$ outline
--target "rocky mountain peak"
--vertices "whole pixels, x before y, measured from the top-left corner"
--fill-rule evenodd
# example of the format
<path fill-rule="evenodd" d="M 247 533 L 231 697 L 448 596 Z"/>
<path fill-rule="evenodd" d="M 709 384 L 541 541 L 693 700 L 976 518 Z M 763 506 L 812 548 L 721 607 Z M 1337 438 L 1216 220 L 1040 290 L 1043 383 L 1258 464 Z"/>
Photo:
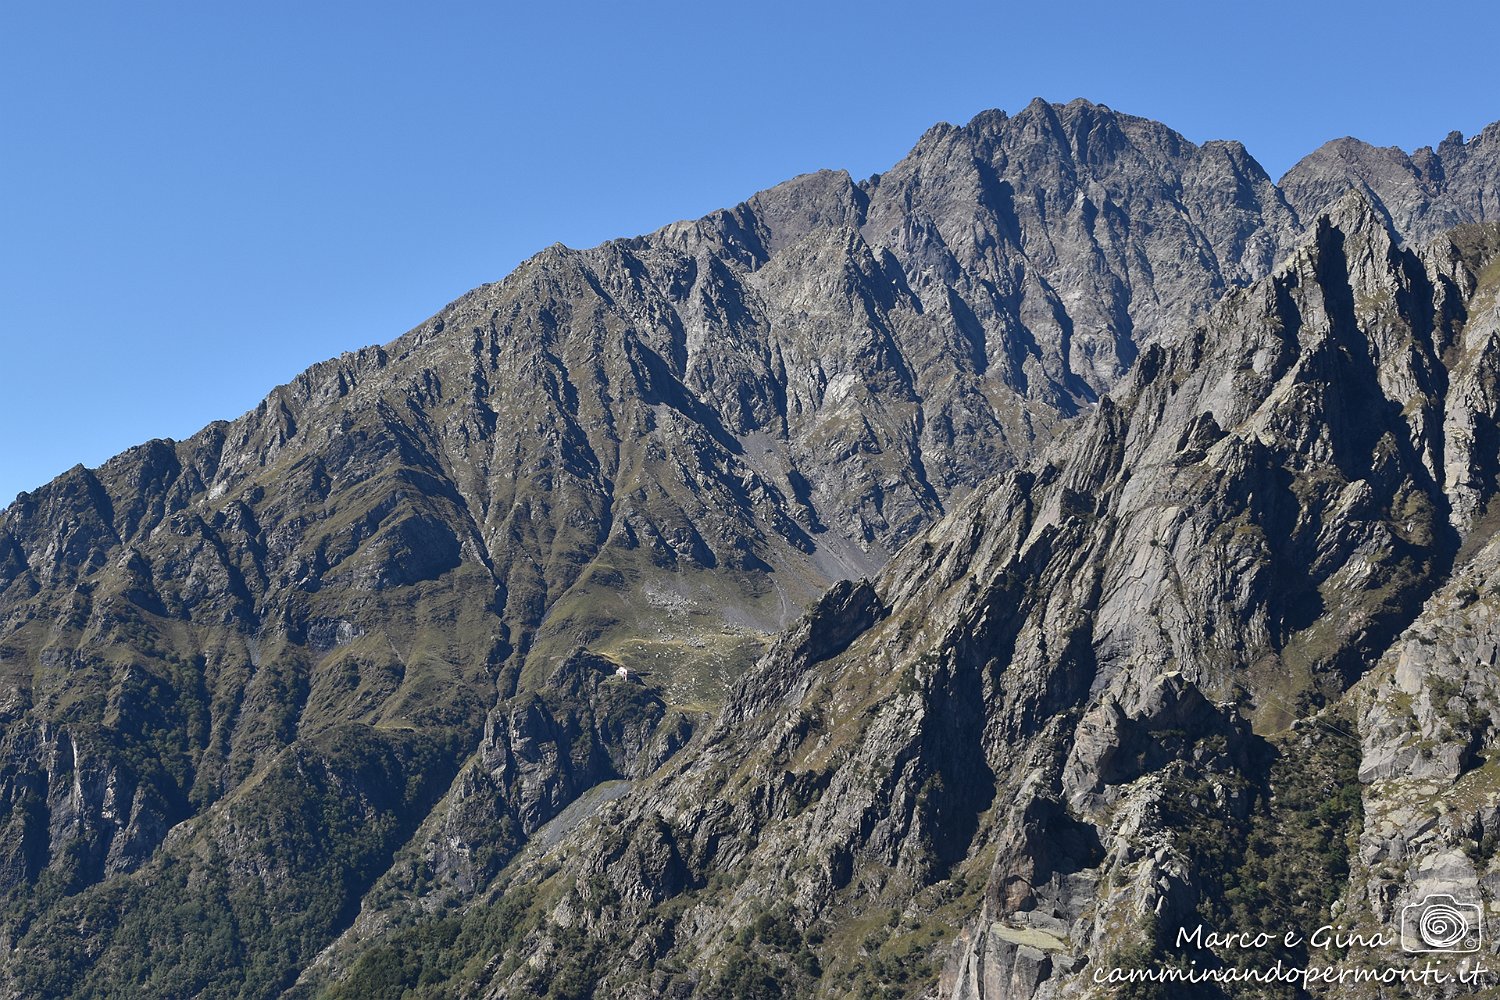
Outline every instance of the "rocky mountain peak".
<path fill-rule="evenodd" d="M 1147 912 L 1179 917 L 1223 901 L 1215 880 L 1252 871 L 1223 847 L 1294 821 L 1271 802 L 1326 794 L 1345 833 L 1357 759 L 1319 739 L 1321 721 L 1369 741 L 1371 776 L 1420 758 L 1435 780 L 1465 780 L 1489 737 L 1478 714 L 1442 728 L 1446 701 L 1422 671 L 1457 676 L 1411 629 L 1488 648 L 1481 622 L 1451 618 L 1481 602 L 1499 479 L 1495 228 L 1468 224 L 1424 243 L 1432 226 L 1493 219 L 1494 130 L 1407 159 L 1347 144 L 1313 153 L 1278 188 L 1236 142 L 1191 143 L 1165 126 L 1080 100 L 932 128 L 898 165 L 862 183 L 834 170 L 800 176 L 720 212 L 586 250 L 553 245 L 393 342 L 318 364 L 241 417 L 69 472 L 0 513 L 0 924 L 0 983 L 10 996 L 118 993 L 120 968 L 150 995 L 354 996 L 370 984 L 524 997 L 576 979 L 612 996 L 692 996 L 763 974 L 833 995 L 933 989 L 946 996 L 1058 995 L 1107 950 L 1145 942 Z M 197 950 L 202 938 L 233 940 L 238 961 Z M 1276 763 L 1306 753 L 1315 787 Z M 1360 850 L 1383 857 L 1398 849 L 1369 830 Z M 899 944 L 865 940 L 878 924 Z"/>
<path fill-rule="evenodd" d="M 1169 956 L 1170 928 L 1206 919 L 1326 920 L 1330 897 L 1304 896 L 1287 912 L 1275 908 L 1276 877 L 1248 844 L 1264 844 L 1291 879 L 1325 878 L 1323 865 L 1354 863 L 1306 846 L 1342 842 L 1358 827 L 1358 723 L 1347 716 L 1361 677 L 1387 678 L 1383 651 L 1405 643 L 1374 743 L 1388 763 L 1417 752 L 1397 717 L 1423 683 L 1412 678 L 1416 639 L 1400 640 L 1462 558 L 1433 458 L 1465 449 L 1445 428 L 1492 418 L 1455 390 L 1478 359 L 1439 356 L 1437 329 L 1450 322 L 1459 336 L 1488 316 L 1444 314 L 1455 272 L 1423 262 L 1455 258 L 1403 249 L 1370 200 L 1358 194 L 1341 201 L 1273 274 L 1221 302 L 1190 339 L 1148 350 L 1117 394 L 1060 433 L 1036 464 L 1005 474 L 901 552 L 873 586 L 836 589 L 735 688 L 713 738 L 690 749 L 671 771 L 601 815 L 601 827 L 667 838 L 669 850 L 632 846 L 578 844 L 583 863 L 638 900 L 663 881 L 721 886 L 642 905 L 607 904 L 596 919 L 655 956 L 696 955 L 711 970 L 738 946 L 787 987 L 814 989 L 847 973 L 854 993 L 888 981 L 889 969 L 871 973 L 844 929 L 888 911 L 917 935 L 964 912 L 963 930 L 924 968 L 942 997 L 1056 997 L 1087 988 L 1091 971 L 1114 956 Z M 1420 812 L 1381 798 L 1379 808 L 1409 838 L 1396 847 L 1367 828 L 1369 864 L 1415 843 L 1457 885 L 1478 886 L 1474 865 L 1451 859 L 1443 836 L 1423 840 Z M 1381 896 L 1341 896 L 1347 919 L 1392 920 L 1392 895 L 1435 884 L 1381 868 Z M 630 973 L 606 974 L 604 982 L 627 995 L 711 990 L 722 980 L 684 965 L 632 990 Z M 820 957 L 816 974 L 756 936 L 765 899 Z M 1433 761 L 1434 781 L 1451 781 L 1481 766 L 1478 756 Z M 1455 840 L 1493 821 L 1488 803 L 1448 824 Z M 1495 258 L 1470 237 L 1459 271 L 1486 273 Z M 686 906 L 670 939 L 651 936 L 660 907 Z M 525 972 L 486 980 L 495 996 L 522 995 Z M 1490 695 L 1466 732 L 1490 731 L 1497 702 Z M 546 868 L 519 869 L 510 891 L 523 893 Z M 526 943 L 544 948 L 562 939 L 544 924 Z"/>
<path fill-rule="evenodd" d="M 1279 183 L 1289 203 L 1306 218 L 1316 205 L 1325 204 L 1352 186 L 1364 191 L 1387 216 L 1403 238 L 1421 244 L 1462 223 L 1492 221 L 1500 217 L 1500 177 L 1495 166 L 1495 146 L 1500 137 L 1498 122 L 1466 142 L 1459 133 L 1451 133 L 1434 149 L 1428 146 L 1409 154 L 1395 147 L 1378 148 L 1353 138 L 1337 139 L 1325 144 L 1292 167 Z"/>

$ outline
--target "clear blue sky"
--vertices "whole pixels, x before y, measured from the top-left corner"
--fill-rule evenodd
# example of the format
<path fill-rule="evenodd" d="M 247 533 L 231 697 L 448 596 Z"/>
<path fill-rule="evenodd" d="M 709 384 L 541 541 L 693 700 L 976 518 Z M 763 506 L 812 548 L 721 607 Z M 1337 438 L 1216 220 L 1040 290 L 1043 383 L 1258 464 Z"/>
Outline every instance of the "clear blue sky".
<path fill-rule="evenodd" d="M 91 465 L 151 436 L 185 437 L 213 418 L 236 416 L 312 362 L 402 333 L 472 286 L 498 277 L 554 240 L 582 247 L 736 203 L 756 190 L 815 167 L 844 167 L 858 178 L 892 165 L 934 121 L 964 122 L 984 108 L 1018 109 L 1036 95 L 1060 102 L 1080 96 L 1166 122 L 1193 139 L 1240 138 L 1275 176 L 1322 141 L 1347 134 L 1408 148 L 1437 142 L 1452 128 L 1471 134 L 1500 115 L 1493 69 L 1500 14 L 1490 1 L 1412 6 L 1378 2 L 847 3 L 719 3 L 201 2 L 6 0 L 0 7 L 0 505 L 79 462 Z"/>

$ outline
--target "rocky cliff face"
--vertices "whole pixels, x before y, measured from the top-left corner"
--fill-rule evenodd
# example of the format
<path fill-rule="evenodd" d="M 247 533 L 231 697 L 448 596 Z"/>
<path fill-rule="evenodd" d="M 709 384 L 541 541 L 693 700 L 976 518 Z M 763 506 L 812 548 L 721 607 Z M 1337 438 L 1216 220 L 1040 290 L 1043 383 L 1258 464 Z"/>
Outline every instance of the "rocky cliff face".
<path fill-rule="evenodd" d="M 558 848 L 525 854 L 493 890 L 498 899 L 535 902 L 489 943 L 499 964 L 463 971 L 469 996 L 535 996 L 584 957 L 606 996 L 735 996 L 744 982 L 775 981 L 784 995 L 1058 996 L 1089 989 L 1101 964 L 1161 959 L 1169 943 L 1159 929 L 1196 923 L 1314 926 L 1332 911 L 1374 929 L 1415 892 L 1487 886 L 1494 799 L 1481 764 L 1495 732 L 1488 696 L 1467 662 L 1484 654 L 1482 586 L 1493 527 L 1481 516 L 1497 487 L 1491 459 L 1469 430 L 1495 420 L 1488 398 L 1464 390 L 1494 353 L 1497 231 L 1467 230 L 1419 252 L 1403 249 L 1367 198 L 1343 200 L 1274 275 L 1226 298 L 1190 339 L 1145 353 L 1121 391 L 1059 436 L 1032 466 L 1005 475 L 903 551 L 876 583 L 836 588 L 735 687 L 715 725 L 653 778 Z M 1431 805 L 1412 806 L 1408 781 L 1427 781 Z M 1463 633 L 1448 644 L 1430 638 L 1436 626 Z M 377 956 L 412 946 L 399 934 Z"/>
<path fill-rule="evenodd" d="M 1308 158 L 1279 189 L 1236 143 L 1191 144 L 1165 127 L 1088 104 L 1037 104 L 931 130 L 892 171 L 856 185 L 844 174 L 807 175 L 711 217 L 582 252 L 555 246 L 391 344 L 318 365 L 239 420 L 68 473 L 0 514 L 0 792 L 5 990 L 14 995 L 273 995 L 368 991 L 374 981 L 500 995 L 684 995 L 768 980 L 787 992 L 942 991 L 959 997 L 1053 994 L 1112 948 L 1155 948 L 1144 923 L 1216 905 L 1250 862 L 1194 850 L 1283 830 L 1287 758 L 1306 756 L 1325 791 L 1348 789 L 1361 766 L 1321 736 L 1359 726 L 1366 757 L 1444 759 L 1450 786 L 1485 746 L 1482 727 L 1456 750 L 1401 744 L 1403 700 L 1368 670 L 1485 550 L 1495 483 L 1494 232 L 1474 228 L 1414 251 L 1427 218 L 1357 170 Z M 1489 218 L 1494 144 L 1478 138 L 1451 154 L 1446 206 L 1455 221 Z M 1367 897 L 1388 907 L 1407 883 L 1387 872 Z M 1357 802 L 1324 825 L 1353 829 Z"/>
<path fill-rule="evenodd" d="M 1364 193 L 1386 220 L 1409 241 L 1425 242 L 1460 224 L 1500 220 L 1500 178 L 1496 150 L 1500 143 L 1500 122 L 1466 141 L 1457 131 L 1449 134 L 1436 148 L 1426 147 L 1409 154 L 1394 147 L 1378 148 L 1350 137 L 1327 143 L 1295 165 L 1279 183 L 1289 205 L 1306 218 L 1352 187 Z"/>

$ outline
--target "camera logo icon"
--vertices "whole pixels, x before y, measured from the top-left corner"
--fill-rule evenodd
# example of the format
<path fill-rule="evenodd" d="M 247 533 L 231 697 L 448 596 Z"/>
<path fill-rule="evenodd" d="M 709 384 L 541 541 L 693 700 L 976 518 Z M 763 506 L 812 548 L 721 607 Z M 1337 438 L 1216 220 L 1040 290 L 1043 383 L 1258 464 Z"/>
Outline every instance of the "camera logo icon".
<path fill-rule="evenodd" d="M 1430 894 L 1419 902 L 1403 907 L 1401 923 L 1401 948 L 1408 953 L 1468 953 L 1478 951 L 1482 943 L 1482 910 L 1479 904 L 1462 902 L 1447 894 Z"/>

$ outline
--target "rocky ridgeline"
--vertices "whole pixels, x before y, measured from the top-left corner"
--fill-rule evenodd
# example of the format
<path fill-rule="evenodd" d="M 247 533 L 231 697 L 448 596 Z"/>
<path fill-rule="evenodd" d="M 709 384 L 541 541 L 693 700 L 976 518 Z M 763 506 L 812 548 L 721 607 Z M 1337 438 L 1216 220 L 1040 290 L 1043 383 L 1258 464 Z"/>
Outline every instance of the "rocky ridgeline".
<path fill-rule="evenodd" d="M 1456 729 L 1433 720 L 1481 690 L 1412 635 L 1458 627 L 1442 601 L 1470 573 L 1464 649 L 1484 650 L 1482 569 L 1496 475 L 1493 229 L 1446 227 L 1496 218 L 1495 131 L 1407 157 L 1345 141 L 1319 150 L 1276 186 L 1237 143 L 1192 144 L 1163 126 L 1080 101 L 931 129 L 897 167 L 860 184 L 834 172 L 804 176 L 715 215 L 582 252 L 554 246 L 395 342 L 315 366 L 241 419 L 70 472 L 0 514 L 0 801 L 5 991 L 16 996 L 369 994 L 371 982 L 503 996 L 603 985 L 601 995 L 709 995 L 767 979 L 786 993 L 1028 996 L 1070 991 L 1106 952 L 1154 947 L 1147 925 L 1225 902 L 1249 861 L 1197 849 L 1262 835 L 1288 755 L 1306 754 L 1323 791 L 1352 788 L 1351 767 L 1373 781 L 1346 907 L 1383 919 L 1425 858 L 1449 881 L 1472 877 L 1494 816 L 1471 809 L 1489 731 L 1479 708 Z M 1453 820 L 1435 826 L 1383 782 L 1418 777 Z M 1319 742 L 1320 726 L 1359 727 L 1360 762 Z"/>
<path fill-rule="evenodd" d="M 635 794 L 614 804 L 563 848 L 525 859 L 495 891 L 502 897 L 548 900 L 506 948 L 549 956 L 578 934 L 604 952 L 601 990 L 610 996 L 729 996 L 744 975 L 778 981 L 787 995 L 868 995 L 888 988 L 966 998 L 1060 996 L 1086 990 L 1099 963 L 1156 956 L 1158 930 L 1209 921 L 1339 918 L 1372 931 L 1391 927 L 1401 905 L 1432 891 L 1491 892 L 1497 800 L 1486 761 L 1500 717 L 1482 666 L 1492 657 L 1483 621 L 1493 525 L 1480 515 L 1500 485 L 1494 451 L 1482 445 L 1500 413 L 1472 384 L 1495 360 L 1498 230 L 1463 230 L 1417 252 L 1402 248 L 1367 198 L 1344 199 L 1271 277 L 1227 296 L 1191 338 L 1146 352 L 1116 394 L 1059 435 L 1035 462 L 996 481 L 899 554 L 875 583 L 836 589 L 733 690 L 717 724 Z M 492 969 L 472 986 L 474 996 L 527 997 L 561 967 L 539 960 Z M 1270 847 L 1288 887 L 1333 886 L 1330 900 L 1279 901 L 1255 845 Z M 617 895 L 595 898 L 578 873 L 594 873 Z M 671 860 L 671 871 L 641 865 L 643 856 Z"/>

